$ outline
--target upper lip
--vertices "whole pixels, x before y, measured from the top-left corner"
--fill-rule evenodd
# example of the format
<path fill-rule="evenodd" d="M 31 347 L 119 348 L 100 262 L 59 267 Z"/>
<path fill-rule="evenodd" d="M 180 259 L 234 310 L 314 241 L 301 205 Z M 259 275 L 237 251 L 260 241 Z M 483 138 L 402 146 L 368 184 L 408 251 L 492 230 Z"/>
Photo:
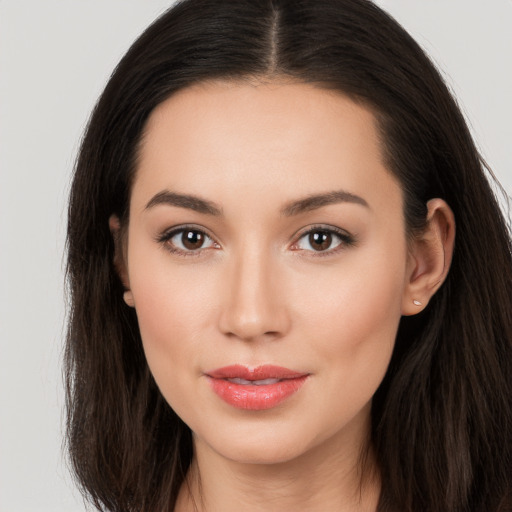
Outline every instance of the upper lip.
<path fill-rule="evenodd" d="M 308 373 L 300 372 L 279 366 L 267 364 L 252 368 L 238 364 L 222 367 L 205 373 L 211 378 L 222 379 L 231 379 L 238 378 L 251 381 L 270 379 L 290 379 L 302 377 L 309 374 Z"/>

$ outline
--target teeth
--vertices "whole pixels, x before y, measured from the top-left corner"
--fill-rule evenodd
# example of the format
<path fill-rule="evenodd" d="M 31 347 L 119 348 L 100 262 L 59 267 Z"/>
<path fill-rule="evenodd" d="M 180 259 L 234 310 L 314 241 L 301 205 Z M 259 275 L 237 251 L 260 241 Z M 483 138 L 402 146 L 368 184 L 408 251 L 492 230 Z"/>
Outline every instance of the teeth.
<path fill-rule="evenodd" d="M 280 381 L 280 379 L 271 378 L 260 380 L 255 380 L 253 381 L 247 380 L 240 378 L 229 378 L 228 381 L 234 383 L 244 385 L 254 385 L 258 386 L 265 385 L 274 384 Z"/>
<path fill-rule="evenodd" d="M 236 378 L 229 378 L 228 381 L 233 383 L 247 385 L 252 384 L 252 381 L 244 380 L 246 379 Z"/>

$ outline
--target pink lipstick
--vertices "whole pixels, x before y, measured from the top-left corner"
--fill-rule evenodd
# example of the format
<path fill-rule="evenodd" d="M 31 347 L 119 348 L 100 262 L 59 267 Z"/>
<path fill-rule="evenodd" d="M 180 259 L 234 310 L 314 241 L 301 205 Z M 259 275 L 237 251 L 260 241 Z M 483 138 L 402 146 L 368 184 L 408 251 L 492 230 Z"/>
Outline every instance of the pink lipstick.
<path fill-rule="evenodd" d="M 233 365 L 220 368 L 206 373 L 213 391 L 228 404 L 237 408 L 249 410 L 263 410 L 275 407 L 299 390 L 307 378 L 309 374 L 297 372 L 282 367 L 271 365 L 264 365 L 251 369 L 242 365 Z"/>

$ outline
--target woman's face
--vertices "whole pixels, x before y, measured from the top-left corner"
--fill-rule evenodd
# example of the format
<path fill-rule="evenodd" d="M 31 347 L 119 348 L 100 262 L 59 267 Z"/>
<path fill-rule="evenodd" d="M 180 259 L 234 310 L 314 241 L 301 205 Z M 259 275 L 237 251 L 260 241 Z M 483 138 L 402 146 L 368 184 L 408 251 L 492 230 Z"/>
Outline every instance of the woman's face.
<path fill-rule="evenodd" d="M 373 114 L 340 94 L 297 83 L 258 84 L 215 82 L 184 89 L 160 105 L 150 117 L 141 148 L 139 164 L 132 192 L 126 255 L 126 284 L 132 292 L 148 364 L 165 399 L 193 431 L 197 449 L 242 462 L 283 462 L 335 443 L 358 448 L 367 434 L 371 400 L 388 367 L 401 314 L 409 265 L 400 186 L 384 165 Z"/>

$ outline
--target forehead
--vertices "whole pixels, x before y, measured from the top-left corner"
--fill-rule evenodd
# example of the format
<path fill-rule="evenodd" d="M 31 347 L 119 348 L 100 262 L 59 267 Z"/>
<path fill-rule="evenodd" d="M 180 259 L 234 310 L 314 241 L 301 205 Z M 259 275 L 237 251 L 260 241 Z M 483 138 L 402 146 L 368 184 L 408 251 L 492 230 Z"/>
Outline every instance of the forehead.
<path fill-rule="evenodd" d="M 379 134 L 375 118 L 370 110 L 339 93 L 303 83 L 257 83 L 216 81 L 200 84 L 181 90 L 158 106 L 148 120 L 140 150 L 138 167 L 133 192 L 134 196 L 153 194 L 164 188 L 184 192 L 197 192 L 222 198 L 231 191 L 252 196 L 260 190 L 268 200 L 275 198 L 284 201 L 316 192 L 342 188 L 358 195 L 373 189 L 381 197 L 392 189 L 396 197 L 398 185 L 383 163 Z"/>

